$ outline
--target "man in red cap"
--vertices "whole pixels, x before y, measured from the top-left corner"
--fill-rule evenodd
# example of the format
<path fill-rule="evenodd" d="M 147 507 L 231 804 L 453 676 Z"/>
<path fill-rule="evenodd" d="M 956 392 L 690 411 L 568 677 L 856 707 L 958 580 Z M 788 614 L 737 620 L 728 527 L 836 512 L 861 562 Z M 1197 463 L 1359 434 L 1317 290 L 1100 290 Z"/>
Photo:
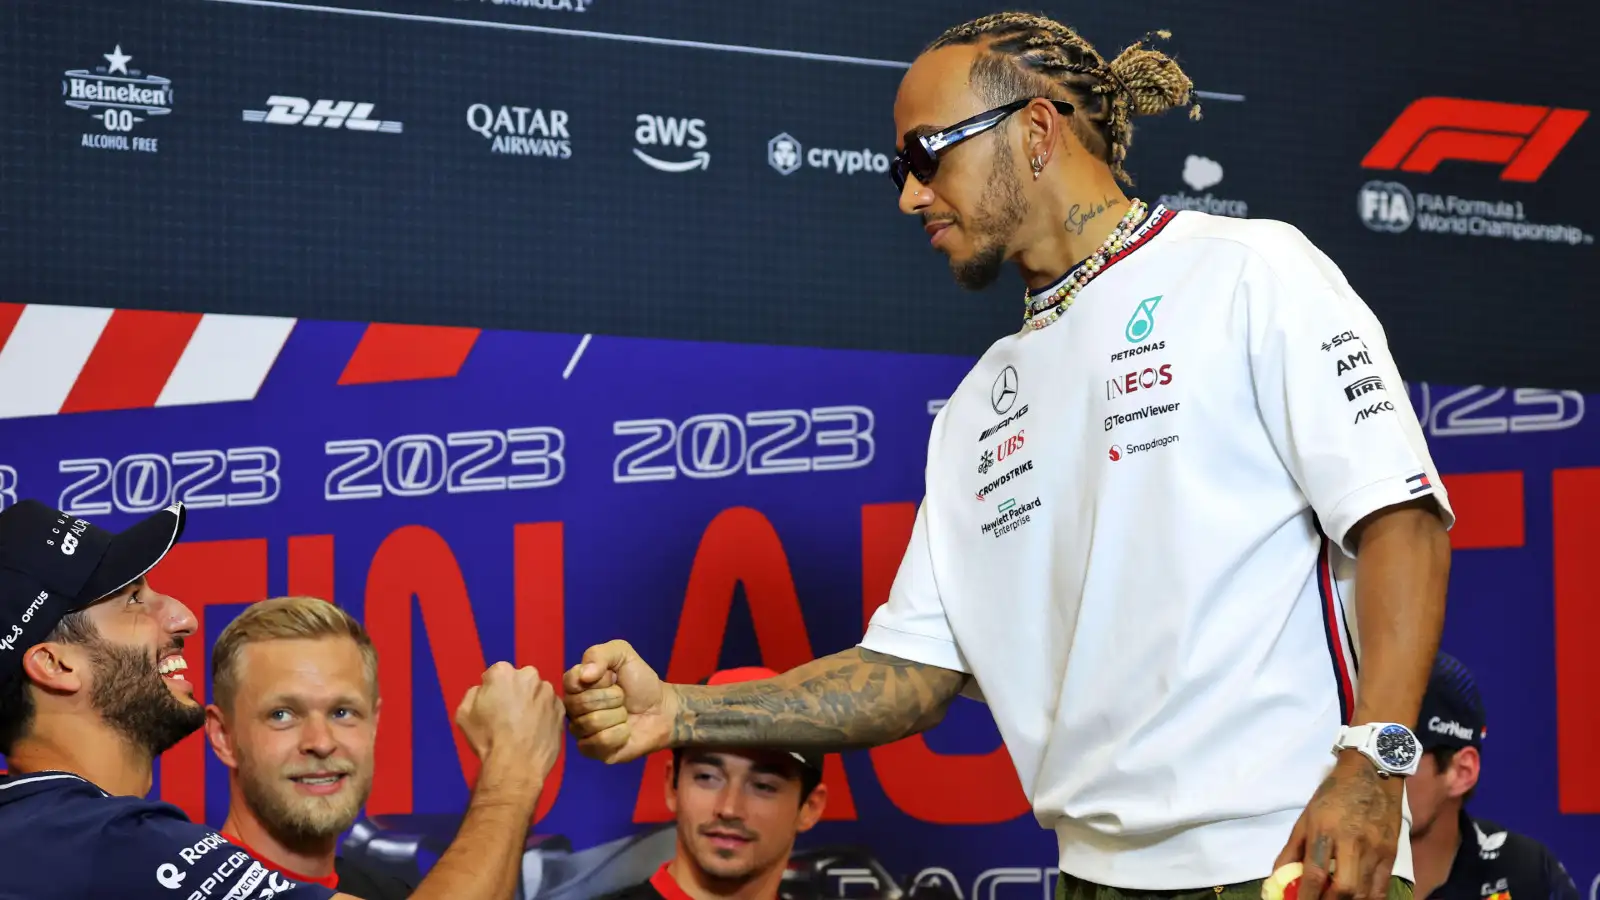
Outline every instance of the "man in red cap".
<path fill-rule="evenodd" d="M 777 896 L 797 835 L 812 828 L 824 812 L 828 789 L 822 784 L 823 754 L 778 748 L 696 747 L 674 749 L 664 784 L 666 804 L 676 817 L 677 841 L 675 855 L 647 881 L 609 895 L 605 900 L 771 900 Z M 758 666 L 719 671 L 705 681 L 709 685 L 773 678 L 778 673 Z"/>

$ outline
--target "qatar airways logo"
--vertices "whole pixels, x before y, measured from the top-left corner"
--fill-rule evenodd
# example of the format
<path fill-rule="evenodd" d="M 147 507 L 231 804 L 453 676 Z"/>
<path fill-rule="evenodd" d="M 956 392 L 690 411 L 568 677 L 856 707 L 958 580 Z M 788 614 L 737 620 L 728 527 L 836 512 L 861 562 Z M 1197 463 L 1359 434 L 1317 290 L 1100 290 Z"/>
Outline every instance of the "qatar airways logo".
<path fill-rule="evenodd" d="M 1113 400 L 1125 395 L 1170 384 L 1173 379 L 1171 364 L 1163 364 L 1158 367 L 1147 367 L 1118 378 L 1108 379 L 1106 383 L 1106 392 L 1107 400 Z"/>

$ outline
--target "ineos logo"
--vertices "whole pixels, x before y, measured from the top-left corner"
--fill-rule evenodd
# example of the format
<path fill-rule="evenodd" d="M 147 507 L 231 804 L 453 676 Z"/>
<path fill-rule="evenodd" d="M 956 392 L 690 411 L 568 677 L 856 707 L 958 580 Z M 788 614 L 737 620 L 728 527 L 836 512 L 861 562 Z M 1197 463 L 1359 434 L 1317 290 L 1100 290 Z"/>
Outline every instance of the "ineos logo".
<path fill-rule="evenodd" d="M 995 381 L 991 389 L 991 404 L 995 413 L 1004 414 L 1010 410 L 1014 404 L 1018 394 L 1019 386 L 1019 378 L 1015 369 L 1008 365 L 1002 371 Z"/>

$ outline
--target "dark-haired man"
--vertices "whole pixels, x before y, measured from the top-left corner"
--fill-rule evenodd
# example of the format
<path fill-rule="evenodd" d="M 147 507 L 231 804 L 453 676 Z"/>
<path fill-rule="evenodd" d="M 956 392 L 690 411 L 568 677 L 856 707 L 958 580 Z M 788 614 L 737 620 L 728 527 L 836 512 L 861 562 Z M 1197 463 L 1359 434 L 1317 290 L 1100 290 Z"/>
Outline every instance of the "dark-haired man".
<path fill-rule="evenodd" d="M 11 772 L 0 781 L 0 899 L 55 900 L 108 897 L 139 900 L 357 900 L 327 887 L 286 876 L 170 805 L 148 799 L 155 757 L 204 725 L 206 716 L 187 677 L 181 649 L 196 633 L 197 620 L 183 603 L 152 588 L 145 577 L 181 537 L 186 513 L 178 503 L 117 534 L 31 499 L 0 511 L 0 747 Z M 514 891 L 526 828 L 542 785 L 561 748 L 563 718 L 552 688 L 533 670 L 498 662 L 464 698 L 455 719 L 484 763 L 458 837 L 412 896 L 416 900 L 499 900 Z"/>
<path fill-rule="evenodd" d="M 1474 675 L 1450 654 L 1439 653 L 1422 704 L 1416 732 L 1425 751 L 1415 775 L 1408 780 L 1408 793 L 1413 815 L 1411 842 L 1417 876 L 1416 897 L 1431 900 L 1513 900 L 1518 897 L 1542 900 L 1578 900 L 1580 895 L 1568 872 L 1550 850 L 1534 838 L 1512 832 L 1487 819 L 1469 814 L 1465 807 L 1480 778 L 1486 716 Z"/>
<path fill-rule="evenodd" d="M 797 834 L 813 828 L 824 812 L 828 790 L 822 782 L 823 755 L 814 751 L 751 747 L 675 747 L 664 785 L 666 802 L 676 821 L 677 839 L 675 855 L 646 882 L 610 895 L 604 900 L 772 900 L 777 896 Z M 707 685 L 722 685 L 775 677 L 777 673 L 765 668 L 750 667 L 720 671 L 707 680 Z"/>
<path fill-rule="evenodd" d="M 1175 891 L 1253 900 L 1278 864 L 1303 861 L 1302 897 L 1374 900 L 1412 890 L 1402 787 L 1420 752 L 1411 730 L 1442 626 L 1453 514 L 1377 319 L 1329 259 L 1291 225 L 1151 207 L 1122 193 L 1133 117 L 1189 104 L 1193 85 L 1174 60 L 1138 42 L 1108 58 L 1067 26 L 1039 15 L 1001 12 L 949 29 L 909 66 L 894 101 L 898 206 L 924 228 L 963 286 L 987 287 L 1009 261 L 1027 284 L 1019 329 L 991 345 L 935 418 L 928 446 L 926 488 L 895 583 L 858 646 L 749 685 L 667 685 L 622 641 L 591 648 L 567 675 L 565 700 L 583 753 L 619 762 L 665 746 L 767 744 L 821 749 L 881 745 L 932 727 L 959 693 L 986 699 L 1039 823 L 1057 834 L 1058 893 L 1071 900 L 1164 897 Z"/>

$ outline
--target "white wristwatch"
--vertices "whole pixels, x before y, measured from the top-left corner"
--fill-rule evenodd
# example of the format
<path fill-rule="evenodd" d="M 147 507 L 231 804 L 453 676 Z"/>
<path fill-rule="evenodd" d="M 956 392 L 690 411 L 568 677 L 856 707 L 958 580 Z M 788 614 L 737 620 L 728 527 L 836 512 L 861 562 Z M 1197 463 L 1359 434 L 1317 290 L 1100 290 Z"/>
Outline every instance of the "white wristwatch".
<path fill-rule="evenodd" d="M 1354 749 L 1367 757 L 1374 763 L 1380 777 L 1409 776 L 1417 771 L 1420 758 L 1420 743 L 1409 728 L 1395 723 L 1371 723 L 1362 725 L 1342 727 L 1331 751 L 1336 755 L 1345 749 Z"/>

